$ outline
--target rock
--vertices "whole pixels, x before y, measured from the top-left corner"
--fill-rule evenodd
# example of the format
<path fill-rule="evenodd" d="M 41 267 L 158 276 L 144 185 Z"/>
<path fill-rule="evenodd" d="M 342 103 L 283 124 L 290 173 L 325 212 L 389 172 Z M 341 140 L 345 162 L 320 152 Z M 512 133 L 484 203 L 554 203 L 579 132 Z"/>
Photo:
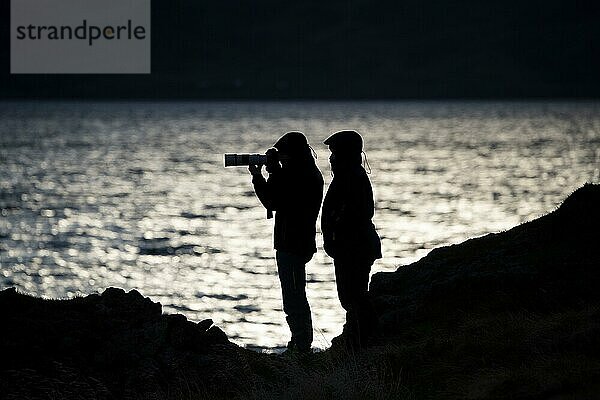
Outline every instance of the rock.
<path fill-rule="evenodd" d="M 223 343 L 228 340 L 227 339 L 226 333 L 216 326 L 213 326 L 206 332 L 209 337 L 211 337 L 215 342 L 219 343 Z"/>
<path fill-rule="evenodd" d="M 212 319 L 206 319 L 197 323 L 197 326 L 199 330 L 203 331 L 207 331 L 213 324 L 213 323 Z"/>
<path fill-rule="evenodd" d="M 161 306 L 134 290 L 127 292 L 118 288 L 108 288 L 102 294 L 67 300 L 45 300 L 21 294 L 11 288 L 0 292 L 0 307 L 3 311 L 3 327 L 0 331 L 0 387 L 3 393 L 19 397 L 36 398 L 53 395 L 59 398 L 74 398 L 77 392 L 72 385 L 75 379 L 81 387 L 80 395 L 89 398 L 152 397 L 163 398 L 177 385 L 183 371 L 193 382 L 186 383 L 207 392 L 222 391 L 222 385 L 231 385 L 229 374 L 243 374 L 235 369 L 245 367 L 240 361 L 248 351 L 230 343 L 225 334 L 208 319 L 197 324 L 189 321 L 182 315 L 162 315 Z M 221 363 L 233 369 L 229 372 L 218 369 Z M 27 392 L 19 386 L 27 381 Z"/>
<path fill-rule="evenodd" d="M 545 310 L 599 300 L 600 292 L 597 288 L 600 283 L 600 247 L 598 243 L 598 229 L 600 225 L 600 185 L 587 184 L 572 193 L 557 210 L 540 218 L 523 224 L 504 232 L 490 234 L 455 245 L 435 249 L 422 259 L 410 265 L 398 268 L 395 272 L 374 274 L 369 288 L 378 311 L 380 326 L 385 335 L 401 331 L 408 321 L 443 316 L 449 318 L 459 312 L 478 309 L 492 309 L 515 310 L 522 308 L 541 312 Z"/>

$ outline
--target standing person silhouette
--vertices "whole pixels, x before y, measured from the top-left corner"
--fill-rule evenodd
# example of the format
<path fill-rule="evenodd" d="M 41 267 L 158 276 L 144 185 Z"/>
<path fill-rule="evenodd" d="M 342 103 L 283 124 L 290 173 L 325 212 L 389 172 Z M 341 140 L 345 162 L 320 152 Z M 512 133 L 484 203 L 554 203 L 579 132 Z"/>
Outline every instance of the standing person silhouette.
<path fill-rule="evenodd" d="M 331 151 L 330 162 L 333 174 L 333 179 L 329 187 L 323 204 L 321 224 L 324 241 L 324 248 L 327 254 L 334 259 L 335 272 L 338 295 L 342 306 L 346 311 L 346 323 L 344 327 L 344 342 L 351 347 L 362 347 L 375 328 L 376 318 L 368 294 L 369 274 L 375 260 L 382 257 L 380 239 L 371 220 L 374 214 L 374 203 L 372 187 L 366 172 L 362 166 L 363 139 L 358 132 L 351 130 L 335 132 L 324 141 Z"/>
<path fill-rule="evenodd" d="M 253 165 L 249 166 L 256 195 L 267 210 L 267 218 L 271 218 L 275 211 L 274 242 L 278 272 L 282 291 L 283 307 L 291 333 L 291 339 L 288 343 L 286 353 L 310 353 L 313 335 L 311 312 L 306 293 L 305 265 L 317 250 L 315 238 L 316 234 L 316 223 L 323 195 L 323 177 L 316 164 L 306 137 L 300 132 L 288 132 L 279 139 L 267 153 L 266 171 L 270 174 L 266 181 L 262 174 L 261 167 Z"/>

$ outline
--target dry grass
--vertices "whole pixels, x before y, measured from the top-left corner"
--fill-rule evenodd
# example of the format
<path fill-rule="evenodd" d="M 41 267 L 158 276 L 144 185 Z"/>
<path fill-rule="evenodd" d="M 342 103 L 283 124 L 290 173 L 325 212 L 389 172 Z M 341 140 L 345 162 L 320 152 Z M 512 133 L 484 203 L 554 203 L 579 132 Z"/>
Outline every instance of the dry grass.
<path fill-rule="evenodd" d="M 287 359 L 269 355 L 277 372 L 271 374 L 269 384 L 254 385 L 251 379 L 235 390 L 235 397 L 249 399 L 428 399 L 579 398 L 588 398 L 600 395 L 600 386 L 593 385 L 600 381 L 600 307 L 595 306 L 579 310 L 567 310 L 545 315 L 536 314 L 524 310 L 492 316 L 484 314 L 465 315 L 462 319 L 436 326 L 426 323 L 415 326 L 396 338 L 356 353 L 335 349 L 331 349 L 304 359 Z M 261 374 L 260 369 L 251 372 Z"/>

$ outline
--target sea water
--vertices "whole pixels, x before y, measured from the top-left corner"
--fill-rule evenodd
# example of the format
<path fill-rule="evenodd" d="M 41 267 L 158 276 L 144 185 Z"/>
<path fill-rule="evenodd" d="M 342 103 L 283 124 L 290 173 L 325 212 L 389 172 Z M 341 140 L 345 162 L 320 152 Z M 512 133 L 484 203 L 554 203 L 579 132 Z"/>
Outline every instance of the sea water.
<path fill-rule="evenodd" d="M 600 154 L 600 103 L 591 102 L 462 102 L 458 101 L 406 102 L 0 102 L 0 288 L 17 287 L 20 291 L 50 298 L 67 298 L 97 292 L 111 286 L 134 289 L 162 304 L 164 312 L 185 314 L 192 322 L 210 318 L 240 345 L 275 348 L 290 339 L 283 312 L 272 246 L 272 223 L 254 194 L 247 168 L 223 168 L 223 152 L 264 152 L 286 131 L 299 130 L 305 133 L 315 151 L 327 186 L 332 179 L 324 139 L 338 129 L 356 129 L 363 135 L 376 199 L 375 223 L 382 240 L 384 258 L 375 262 L 372 272 L 391 271 L 425 256 L 432 248 L 460 242 L 477 235 L 504 230 L 552 211 L 569 193 L 585 182 L 599 182 Z M 331 259 L 324 254 L 319 230 L 319 250 L 307 267 L 307 290 L 315 328 L 314 346 L 324 348 L 341 331 L 345 315 L 338 301 Z"/>

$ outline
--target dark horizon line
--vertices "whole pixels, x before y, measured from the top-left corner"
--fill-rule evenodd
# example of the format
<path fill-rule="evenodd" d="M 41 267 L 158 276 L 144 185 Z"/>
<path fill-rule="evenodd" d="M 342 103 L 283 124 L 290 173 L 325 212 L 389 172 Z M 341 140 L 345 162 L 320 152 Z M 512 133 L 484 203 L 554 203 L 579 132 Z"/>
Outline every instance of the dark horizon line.
<path fill-rule="evenodd" d="M 275 97 L 267 96 L 240 96 L 236 97 L 230 96 L 209 96 L 205 97 L 199 96 L 158 96 L 154 97 L 146 96 L 129 96 L 125 97 L 117 96 L 113 97 L 109 96 L 12 96 L 0 97 L 0 103 L 15 101 L 69 101 L 102 102 L 122 101 L 143 102 L 166 102 L 173 101 L 186 102 L 209 101 L 238 101 L 242 102 L 251 101 L 305 101 L 309 102 L 316 101 L 336 101 L 340 102 L 347 101 L 371 101 L 375 102 L 384 101 L 489 101 L 505 101 L 509 102 L 518 101 L 550 101 L 561 102 L 565 101 L 582 102 L 591 102 L 600 101 L 600 96 L 569 96 L 561 95 L 555 96 L 543 95 L 531 96 L 408 96 L 399 96 L 395 97 L 389 96 L 374 97 L 348 96 L 343 97 L 325 96 L 304 97 L 284 96 Z"/>

